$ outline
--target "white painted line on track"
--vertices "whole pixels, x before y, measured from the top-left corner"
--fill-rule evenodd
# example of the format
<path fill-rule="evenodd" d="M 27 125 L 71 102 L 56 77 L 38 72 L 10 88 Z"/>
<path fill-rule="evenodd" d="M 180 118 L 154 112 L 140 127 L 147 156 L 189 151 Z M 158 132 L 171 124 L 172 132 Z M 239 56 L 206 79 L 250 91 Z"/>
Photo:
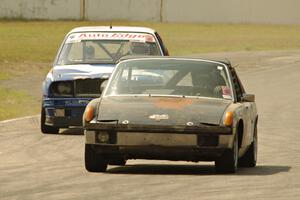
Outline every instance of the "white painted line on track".
<path fill-rule="evenodd" d="M 34 118 L 40 116 L 38 115 L 32 115 L 34 116 L 29 116 L 17 118 L 7 120 L 1 121 L 0 120 L 0 124 L 1 124 L 17 121 L 24 120 Z"/>

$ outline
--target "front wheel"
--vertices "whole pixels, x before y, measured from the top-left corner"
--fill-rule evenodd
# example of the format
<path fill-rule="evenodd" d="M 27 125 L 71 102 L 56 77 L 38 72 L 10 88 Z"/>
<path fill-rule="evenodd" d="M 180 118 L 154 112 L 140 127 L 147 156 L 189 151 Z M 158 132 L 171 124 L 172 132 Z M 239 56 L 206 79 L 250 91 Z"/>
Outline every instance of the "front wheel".
<path fill-rule="evenodd" d="M 41 110 L 41 132 L 44 134 L 58 134 L 59 132 L 59 128 L 54 127 L 46 125 L 45 123 L 46 119 L 46 115 L 45 110 L 43 107 Z"/>
<path fill-rule="evenodd" d="M 105 172 L 107 168 L 108 164 L 107 160 L 100 154 L 97 154 L 90 144 L 85 144 L 85 167 L 87 171 L 92 172 Z"/>
<path fill-rule="evenodd" d="M 215 162 L 215 167 L 217 172 L 222 173 L 235 173 L 237 169 L 238 163 L 238 139 L 237 134 L 234 138 L 232 149 L 225 150 L 220 158 L 218 158 Z"/>
<path fill-rule="evenodd" d="M 257 124 L 254 129 L 253 141 L 252 142 L 250 146 L 246 152 L 239 160 L 239 166 L 244 167 L 254 167 L 256 166 L 257 158 L 257 140 L 258 142 L 257 135 Z"/>

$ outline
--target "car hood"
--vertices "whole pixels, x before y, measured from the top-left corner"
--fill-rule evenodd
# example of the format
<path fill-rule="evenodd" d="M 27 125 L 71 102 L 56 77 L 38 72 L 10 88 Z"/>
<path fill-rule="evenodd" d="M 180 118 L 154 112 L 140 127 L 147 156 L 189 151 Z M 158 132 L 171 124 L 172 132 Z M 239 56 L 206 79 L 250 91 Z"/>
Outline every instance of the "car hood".
<path fill-rule="evenodd" d="M 232 101 L 228 100 L 207 98 L 199 98 L 155 97 L 143 96 L 145 97 L 137 96 L 128 97 L 118 96 L 112 97 L 102 97 L 99 109 L 98 121 L 116 121 L 116 123 L 122 123 L 152 125 L 188 125 L 186 124 L 195 125 L 205 124 L 214 125 L 219 125 L 225 110 Z"/>
<path fill-rule="evenodd" d="M 93 78 L 106 77 L 108 78 L 112 72 L 115 66 L 114 64 L 100 64 L 102 65 L 96 64 L 81 64 L 79 65 L 72 65 L 54 66 L 52 70 L 52 75 L 53 81 L 73 80 L 78 79 Z"/>

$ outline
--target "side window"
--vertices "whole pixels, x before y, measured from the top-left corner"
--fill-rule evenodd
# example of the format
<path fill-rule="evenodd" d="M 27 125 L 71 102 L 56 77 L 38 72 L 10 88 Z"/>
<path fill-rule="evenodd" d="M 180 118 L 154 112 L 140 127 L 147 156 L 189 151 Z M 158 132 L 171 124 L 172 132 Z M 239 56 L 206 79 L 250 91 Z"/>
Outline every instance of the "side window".
<path fill-rule="evenodd" d="M 83 48 L 83 47 L 82 43 L 73 43 L 72 45 L 71 43 L 70 50 L 70 51 L 68 55 L 68 60 L 71 61 L 78 61 L 78 60 L 80 61 L 81 60 L 82 62 L 83 58 L 82 54 Z"/>
<path fill-rule="evenodd" d="M 169 54 L 168 50 L 164 44 L 160 36 L 156 31 L 155 34 L 158 40 L 163 52 L 164 56 L 169 56 Z"/>
<path fill-rule="evenodd" d="M 242 86 L 240 81 L 237 75 L 235 70 L 234 69 L 230 70 L 232 71 L 232 77 L 235 90 L 237 99 L 237 101 L 241 101 L 241 98 L 244 92 L 244 90 L 243 86 Z"/>
<path fill-rule="evenodd" d="M 224 70 L 223 69 L 220 73 L 220 77 L 222 77 L 222 78 L 225 82 L 226 86 L 229 87 L 229 85 L 228 78 L 227 78 Z"/>

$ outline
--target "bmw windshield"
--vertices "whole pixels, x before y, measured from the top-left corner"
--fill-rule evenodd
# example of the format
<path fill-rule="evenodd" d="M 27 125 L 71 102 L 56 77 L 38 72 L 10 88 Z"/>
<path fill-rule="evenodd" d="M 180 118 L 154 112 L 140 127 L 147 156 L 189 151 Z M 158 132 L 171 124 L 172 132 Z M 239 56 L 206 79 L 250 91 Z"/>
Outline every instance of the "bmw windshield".
<path fill-rule="evenodd" d="M 227 66 L 221 63 L 200 60 L 186 59 L 139 59 L 124 61 L 119 64 L 116 69 L 108 86 L 104 95 L 107 96 L 129 95 L 140 96 L 138 95 L 146 96 L 170 96 L 193 97 L 206 97 L 226 99 L 232 99 L 232 89 L 228 77 Z"/>
<path fill-rule="evenodd" d="M 136 33 L 118 33 L 94 32 L 92 33 L 74 33 L 68 36 L 63 46 L 57 61 L 56 65 L 84 64 L 115 63 L 119 59 L 124 56 L 129 55 L 161 55 L 160 49 L 159 49 L 155 39 L 152 35 L 148 34 Z"/>

